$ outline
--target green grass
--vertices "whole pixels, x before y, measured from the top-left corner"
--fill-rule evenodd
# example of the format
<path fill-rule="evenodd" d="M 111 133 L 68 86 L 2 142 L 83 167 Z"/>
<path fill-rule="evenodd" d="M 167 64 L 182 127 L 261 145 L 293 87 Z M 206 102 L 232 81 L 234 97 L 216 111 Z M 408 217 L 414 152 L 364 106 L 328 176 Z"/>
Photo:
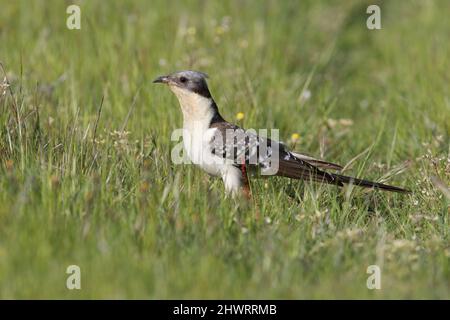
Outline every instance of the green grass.
<path fill-rule="evenodd" d="M 449 1 L 379 1 L 382 13 L 382 31 L 369 31 L 366 27 L 368 1 L 211 1 L 81 1 L 82 30 L 66 29 L 66 1 L 0 1 L 0 60 L 12 86 L 0 100 L 0 298 L 450 298 L 449 199 L 444 196 L 433 177 L 448 185 L 450 181 L 449 145 L 450 121 L 448 14 Z M 252 181 L 254 200 L 250 204 L 224 198 L 222 182 L 208 177 L 192 165 L 172 165 L 170 133 L 183 125 L 178 103 L 167 88 L 150 84 L 156 76 L 177 70 L 193 68 L 210 74 L 210 88 L 224 116 L 233 122 L 237 111 L 245 113 L 244 126 L 250 128 L 278 128 L 285 142 L 295 131 L 302 136 L 294 148 L 344 165 L 367 149 L 350 167 L 346 173 L 376 180 L 384 176 L 386 182 L 412 189 L 412 195 L 346 190 L 278 178 Z M 378 263 L 382 272 L 382 290 L 366 289 L 366 267 Z M 72 264 L 80 265 L 82 290 L 66 290 L 66 267 Z M 309 100 L 300 99 L 303 89 L 312 92 Z"/>

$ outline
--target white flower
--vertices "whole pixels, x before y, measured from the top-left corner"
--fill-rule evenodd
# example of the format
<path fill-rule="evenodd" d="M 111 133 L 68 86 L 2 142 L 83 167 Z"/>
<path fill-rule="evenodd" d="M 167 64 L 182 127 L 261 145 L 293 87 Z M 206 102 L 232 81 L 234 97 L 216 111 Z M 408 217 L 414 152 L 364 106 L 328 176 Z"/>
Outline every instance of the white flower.
<path fill-rule="evenodd" d="M 0 83 L 0 91 L 2 91 L 2 95 L 6 95 L 6 92 L 9 87 L 10 86 L 6 77 L 7 76 L 5 76 L 2 83 Z"/>
<path fill-rule="evenodd" d="M 302 102 L 304 102 L 310 99 L 311 97 L 311 91 L 307 89 L 306 89 L 302 91 L 299 99 Z"/>

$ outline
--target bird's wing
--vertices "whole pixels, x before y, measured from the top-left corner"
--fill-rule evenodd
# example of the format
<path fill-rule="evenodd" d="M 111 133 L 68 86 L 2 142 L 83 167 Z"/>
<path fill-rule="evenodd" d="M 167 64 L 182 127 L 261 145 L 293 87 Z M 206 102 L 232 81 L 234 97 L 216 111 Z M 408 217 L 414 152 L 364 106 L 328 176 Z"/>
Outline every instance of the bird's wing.
<path fill-rule="evenodd" d="M 318 159 L 305 155 L 295 152 L 291 151 L 290 153 L 298 159 L 303 160 L 319 168 L 323 169 L 336 170 L 340 171 L 344 168 L 341 165 L 329 162 L 324 160 Z"/>
<path fill-rule="evenodd" d="M 292 153 L 282 144 L 271 139 L 259 136 L 253 132 L 245 130 L 235 125 L 224 121 L 212 124 L 211 127 L 217 129 L 213 137 L 210 142 L 210 147 L 213 154 L 222 158 L 232 161 L 236 166 L 240 166 L 244 164 L 251 169 L 259 169 L 263 175 L 274 175 L 320 182 L 325 182 L 339 185 L 343 185 L 335 179 L 332 174 L 322 171 L 309 162 L 298 157 Z M 311 162 L 314 159 L 310 158 Z"/>
<path fill-rule="evenodd" d="M 342 175 L 326 172 L 319 169 L 315 164 L 319 163 L 323 166 L 330 166 L 340 167 L 340 166 L 294 153 L 289 151 L 283 144 L 267 138 L 259 136 L 253 132 L 247 131 L 230 123 L 224 121 L 213 124 L 209 127 L 217 129 L 210 143 L 211 152 L 220 157 L 231 161 L 235 166 L 239 167 L 243 165 L 247 166 L 251 169 L 255 168 L 260 169 L 262 174 L 269 175 L 274 175 L 298 179 L 320 182 L 342 186 L 345 184 L 352 184 L 368 188 L 374 188 L 403 193 L 409 192 L 409 190 L 384 184 Z M 276 168 L 274 170 L 274 160 Z"/>
<path fill-rule="evenodd" d="M 224 121 L 214 123 L 209 127 L 216 129 L 210 143 L 211 152 L 217 156 L 231 161 L 237 165 L 245 164 L 250 165 L 250 160 L 251 152 L 259 151 L 259 147 L 262 141 L 260 137 L 254 134 L 249 134 L 243 129 L 230 123 Z M 257 161 L 258 165 L 262 161 Z"/>

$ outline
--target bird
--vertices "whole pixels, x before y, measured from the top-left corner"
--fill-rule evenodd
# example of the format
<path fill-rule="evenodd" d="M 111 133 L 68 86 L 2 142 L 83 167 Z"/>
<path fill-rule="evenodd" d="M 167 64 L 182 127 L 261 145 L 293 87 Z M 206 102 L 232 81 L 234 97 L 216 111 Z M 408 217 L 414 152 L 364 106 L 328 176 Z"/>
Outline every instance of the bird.
<path fill-rule="evenodd" d="M 166 84 L 177 98 L 183 115 L 183 145 L 188 157 L 192 162 L 210 175 L 220 177 L 223 181 L 226 194 L 235 197 L 241 193 L 250 198 L 249 175 L 256 175 L 269 177 L 278 176 L 334 185 L 342 187 L 348 183 L 356 186 L 402 193 L 408 193 L 407 189 L 331 172 L 342 169 L 340 165 L 308 156 L 292 151 L 283 143 L 257 134 L 254 130 L 246 130 L 225 120 L 220 113 L 217 105 L 211 94 L 207 82 L 208 75 L 202 72 L 189 70 L 184 70 L 157 77 L 152 83 Z"/>

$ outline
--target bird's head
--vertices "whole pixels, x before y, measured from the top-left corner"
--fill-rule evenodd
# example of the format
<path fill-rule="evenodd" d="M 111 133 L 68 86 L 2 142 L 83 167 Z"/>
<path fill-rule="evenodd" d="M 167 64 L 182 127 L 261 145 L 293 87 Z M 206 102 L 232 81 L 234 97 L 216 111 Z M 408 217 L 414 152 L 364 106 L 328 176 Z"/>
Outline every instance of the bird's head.
<path fill-rule="evenodd" d="M 217 112 L 217 107 L 214 102 L 209 91 L 206 80 L 207 76 L 205 73 L 194 71 L 180 71 L 165 76 L 161 76 L 155 79 L 153 82 L 167 84 L 172 92 L 173 92 L 178 99 L 185 118 L 196 119 L 212 117 L 213 114 Z"/>
<path fill-rule="evenodd" d="M 183 71 L 175 72 L 171 74 L 159 77 L 154 80 L 153 83 L 160 83 L 167 84 L 171 90 L 179 99 L 182 94 L 184 96 L 193 94 L 198 95 L 205 98 L 212 98 L 208 88 L 206 80 L 208 76 L 204 73 L 200 72 L 187 70 L 188 71 Z"/>

